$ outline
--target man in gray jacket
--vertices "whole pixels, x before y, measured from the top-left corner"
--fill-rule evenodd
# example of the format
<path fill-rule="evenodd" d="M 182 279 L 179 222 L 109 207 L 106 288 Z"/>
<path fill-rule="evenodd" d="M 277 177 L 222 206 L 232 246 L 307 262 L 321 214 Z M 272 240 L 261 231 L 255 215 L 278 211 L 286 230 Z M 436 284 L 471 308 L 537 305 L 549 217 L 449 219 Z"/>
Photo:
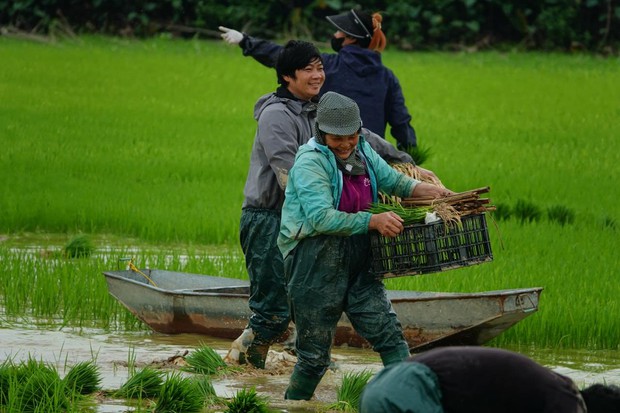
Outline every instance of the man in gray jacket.
<path fill-rule="evenodd" d="M 277 245 L 281 210 L 289 171 L 293 164 L 297 149 L 312 137 L 316 114 L 316 104 L 320 90 L 325 80 L 322 57 L 317 48 L 309 42 L 291 40 L 284 46 L 275 65 L 279 86 L 275 92 L 262 96 L 255 105 L 254 114 L 258 123 L 245 187 L 240 224 L 240 239 L 250 281 L 250 291 L 249 306 L 252 312 L 247 328 L 233 344 L 226 359 L 230 361 L 248 362 L 258 368 L 263 368 L 270 345 L 277 341 L 287 330 L 290 320 L 282 257 Z M 364 129 L 363 133 L 376 151 L 390 163 L 413 162 L 407 153 L 397 151 L 392 145 L 372 132 Z"/>

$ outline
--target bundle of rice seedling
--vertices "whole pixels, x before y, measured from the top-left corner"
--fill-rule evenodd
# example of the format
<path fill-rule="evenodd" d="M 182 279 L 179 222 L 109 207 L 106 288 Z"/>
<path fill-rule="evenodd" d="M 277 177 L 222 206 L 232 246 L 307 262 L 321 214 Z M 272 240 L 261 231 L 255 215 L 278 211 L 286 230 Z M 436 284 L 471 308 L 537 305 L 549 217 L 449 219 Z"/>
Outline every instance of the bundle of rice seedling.
<path fill-rule="evenodd" d="M 165 413 L 174 412 L 193 413 L 202 412 L 205 400 L 203 393 L 199 388 L 197 383 L 192 378 L 182 377 L 180 373 L 176 372 L 169 375 L 161 387 L 157 402 L 153 411 L 156 413 Z"/>
<path fill-rule="evenodd" d="M 130 398 L 135 398 L 154 397 L 158 395 L 161 389 L 163 382 L 163 373 L 149 368 L 144 368 L 131 375 L 127 381 L 114 394 L 119 397 Z"/>
<path fill-rule="evenodd" d="M 433 211 L 433 207 L 404 207 L 398 203 L 373 203 L 366 211 L 376 214 L 387 212 L 393 212 L 395 213 L 404 220 L 403 225 L 411 225 L 417 223 L 424 222 L 426 214 Z"/>
<path fill-rule="evenodd" d="M 210 347 L 203 343 L 199 343 L 199 347 L 184 358 L 188 365 L 183 369 L 186 371 L 208 375 L 217 373 L 227 368 L 227 365 L 219 354 Z"/>
<path fill-rule="evenodd" d="M 72 367 L 65 377 L 64 381 L 68 389 L 72 389 L 76 393 L 84 395 L 91 394 L 99 390 L 102 379 L 98 366 L 92 361 L 87 361 L 78 363 Z"/>
<path fill-rule="evenodd" d="M 329 406 L 329 409 L 340 410 L 349 413 L 353 413 L 358 411 L 357 407 L 359 403 L 362 392 L 364 388 L 373 375 L 372 371 L 364 370 L 360 372 L 346 373 L 343 377 L 341 385 L 338 389 L 337 394 L 337 402 Z"/>
<path fill-rule="evenodd" d="M 250 389 L 245 388 L 240 391 L 230 400 L 225 402 L 227 409 L 224 413 L 271 413 L 272 411 L 269 407 L 268 398 L 257 394 L 255 388 L 251 387 Z"/>

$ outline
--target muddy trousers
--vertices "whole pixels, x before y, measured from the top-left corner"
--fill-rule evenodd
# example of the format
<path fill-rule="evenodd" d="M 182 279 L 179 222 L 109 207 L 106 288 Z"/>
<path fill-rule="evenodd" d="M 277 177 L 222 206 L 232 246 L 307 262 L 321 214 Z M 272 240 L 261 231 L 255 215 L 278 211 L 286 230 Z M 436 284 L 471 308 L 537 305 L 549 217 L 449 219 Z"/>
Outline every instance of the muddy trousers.
<path fill-rule="evenodd" d="M 371 344 L 373 349 L 380 354 L 384 365 L 396 363 L 409 357 L 408 345 L 404 338 L 401 325 L 387 297 L 383 283 L 370 273 L 370 254 L 369 237 L 365 235 L 343 237 L 322 235 L 302 240 L 284 262 L 285 272 L 289 282 L 288 288 L 291 312 L 294 316 L 297 330 L 296 347 L 298 358 L 285 398 L 292 399 L 309 399 L 330 364 L 331 346 L 339 319 L 344 311 L 357 332 Z"/>
<path fill-rule="evenodd" d="M 254 335 L 254 339 L 247 351 L 246 356 L 247 360 L 256 367 L 263 368 L 269 347 L 287 331 L 290 319 L 282 256 L 277 246 L 277 240 L 280 224 L 280 210 L 246 208 L 242 210 L 240 226 L 240 240 L 250 281 L 250 289 L 249 306 L 252 312 L 248 325 Z"/>

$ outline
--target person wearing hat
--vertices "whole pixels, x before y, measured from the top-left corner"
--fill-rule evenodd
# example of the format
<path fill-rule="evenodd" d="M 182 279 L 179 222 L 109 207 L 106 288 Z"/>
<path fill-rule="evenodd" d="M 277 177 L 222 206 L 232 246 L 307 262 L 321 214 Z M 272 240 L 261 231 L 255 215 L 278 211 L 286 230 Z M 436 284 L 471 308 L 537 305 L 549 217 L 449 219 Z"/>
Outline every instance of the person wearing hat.
<path fill-rule="evenodd" d="M 387 366 L 373 377 L 365 387 L 360 398 L 359 413 L 499 413 L 603 413 L 620 412 L 620 387 L 611 385 L 594 384 L 580 391 L 571 379 L 555 372 L 518 353 L 496 348 L 461 346 L 437 348 L 417 355 L 403 362 Z"/>
<path fill-rule="evenodd" d="M 240 225 L 240 240 L 246 263 L 250 284 L 249 306 L 252 313 L 246 329 L 232 344 L 226 360 L 233 363 L 246 361 L 258 368 L 264 368 L 268 349 L 287 331 L 290 321 L 282 257 L 276 242 L 280 224 L 280 214 L 289 170 L 292 166 L 297 149 L 312 137 L 319 91 L 325 79 L 322 58 L 319 51 L 312 43 L 292 40 L 285 45 L 276 64 L 276 72 L 279 86 L 275 92 L 261 96 L 255 104 L 254 113 L 257 125 L 244 192 Z M 411 162 L 411 158 L 378 136 L 366 131 L 369 140 L 378 152 L 388 161 L 398 163 Z"/>
<path fill-rule="evenodd" d="M 357 332 L 371 344 L 386 366 L 406 359 L 409 355 L 409 347 L 403 335 L 402 327 L 387 297 L 384 285 L 370 270 L 371 260 L 369 231 L 377 231 L 385 236 L 394 237 L 403 230 L 403 219 L 393 212 L 373 214 L 365 210 L 378 199 L 378 192 L 404 197 L 440 197 L 452 194 L 450 190 L 415 180 L 397 171 L 386 163 L 368 143 L 361 131 L 362 123 L 358 106 L 352 99 L 334 92 L 326 92 L 318 103 L 314 137 L 299 148 L 289 175 L 282 212 L 278 245 L 283 256 L 290 310 L 294 317 L 297 332 L 296 351 L 298 359 L 285 394 L 286 399 L 309 400 L 330 364 L 330 351 L 337 323 L 344 312 Z"/>
<path fill-rule="evenodd" d="M 352 98 L 359 106 L 364 126 L 382 137 L 385 137 L 387 125 L 391 127 L 391 135 L 396 139 L 398 148 L 404 150 L 411 146 L 417 146 L 416 132 L 411 124 L 411 116 L 405 104 L 405 99 L 398 79 L 393 72 L 382 64 L 381 53 L 386 45 L 386 39 L 382 29 L 382 16 L 378 13 L 370 14 L 363 11 L 353 9 L 344 13 L 327 17 L 328 21 L 337 29 L 331 41 L 332 48 L 338 53 L 326 53 L 322 54 L 326 78 L 321 94 L 331 90 Z M 244 56 L 251 56 L 265 66 L 274 67 L 278 54 L 283 47 L 272 42 L 254 37 L 220 25 L 221 36 L 228 44 L 238 44 L 242 49 Z"/>

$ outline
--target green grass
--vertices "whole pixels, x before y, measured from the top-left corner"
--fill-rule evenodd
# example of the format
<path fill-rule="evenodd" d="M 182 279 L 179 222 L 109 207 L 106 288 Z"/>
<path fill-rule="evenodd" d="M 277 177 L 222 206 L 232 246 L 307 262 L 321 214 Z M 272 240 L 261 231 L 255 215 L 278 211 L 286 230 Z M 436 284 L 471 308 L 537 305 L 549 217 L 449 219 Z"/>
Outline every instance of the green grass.
<path fill-rule="evenodd" d="M 275 74 L 220 42 L 154 40 L 138 41 L 86 37 L 70 42 L 39 44 L 0 38 L 0 97 L 0 231 L 9 237 L 0 250 L 0 296 L 7 315 L 25 312 L 35 317 L 81 325 L 108 318 L 108 328 L 143 328 L 108 295 L 100 271 L 115 268 L 118 257 L 137 255 L 135 263 L 193 272 L 245 277 L 238 251 L 238 226 L 243 189 L 255 126 L 251 111 L 258 96 L 275 89 Z M 500 53 L 407 53 L 389 50 L 382 59 L 399 77 L 420 141 L 432 154 L 423 166 L 436 172 L 447 187 L 459 191 L 490 185 L 492 202 L 507 207 L 504 219 L 490 225 L 494 262 L 441 274 L 388 280 L 390 288 L 461 291 L 544 286 L 539 312 L 499 337 L 495 344 L 617 349 L 620 342 L 620 285 L 617 280 L 620 212 L 616 180 L 620 173 L 620 73 L 618 59 L 579 55 Z M 45 255 L 45 244 L 64 245 L 77 234 L 91 234 L 95 249 L 89 259 L 72 260 Z M 193 258 L 186 263 L 182 255 L 198 256 L 211 244 L 231 253 L 221 261 Z M 30 259 L 7 246 L 24 245 L 26 238 L 44 247 Z M 101 249 L 114 243 L 128 248 L 105 257 Z M 182 245 L 182 254 L 157 251 L 166 245 Z M 155 246 L 135 253 L 134 243 Z M 79 294 L 67 292 L 73 285 L 84 285 Z"/>

